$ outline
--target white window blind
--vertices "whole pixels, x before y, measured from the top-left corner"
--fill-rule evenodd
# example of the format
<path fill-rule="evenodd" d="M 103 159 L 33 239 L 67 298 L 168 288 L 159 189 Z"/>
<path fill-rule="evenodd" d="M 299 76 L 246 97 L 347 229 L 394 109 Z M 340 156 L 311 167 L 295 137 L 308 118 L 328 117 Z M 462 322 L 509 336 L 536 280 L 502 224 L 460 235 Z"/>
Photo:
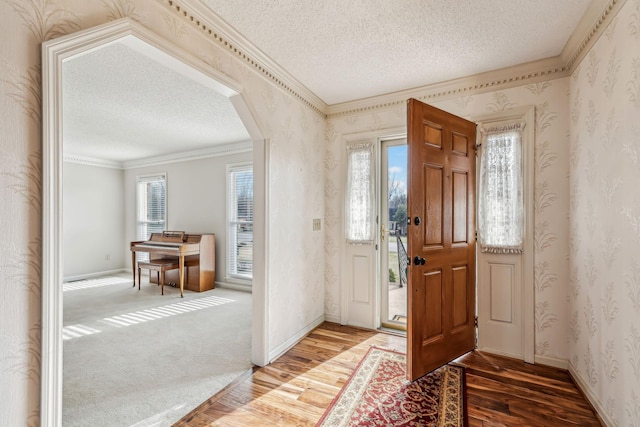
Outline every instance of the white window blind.
<path fill-rule="evenodd" d="M 148 240 L 152 233 L 158 233 L 164 231 L 166 226 L 166 205 L 167 201 L 166 192 L 166 174 L 162 174 L 142 176 L 137 177 L 137 219 L 136 236 L 137 240 Z M 137 256 L 139 260 L 144 260 L 148 259 L 148 254 L 141 253 Z"/>
<path fill-rule="evenodd" d="M 521 253 L 523 249 L 524 217 L 523 190 L 522 135 L 524 122 L 510 125 L 491 128 L 482 130 L 483 134 L 481 146 L 480 175 L 478 209 L 478 234 L 480 246 L 483 252 L 497 253 Z"/>
<path fill-rule="evenodd" d="M 347 243 L 366 244 L 373 244 L 373 213 L 374 205 L 373 160 L 373 143 L 357 143 L 348 146 L 347 183 L 346 224 Z"/>
<path fill-rule="evenodd" d="M 253 271 L 253 218 L 254 213 L 253 202 L 253 164 L 241 164 L 239 165 L 229 165 L 227 178 L 228 186 L 227 196 L 228 218 L 228 226 L 229 230 L 227 242 L 228 260 L 228 275 L 233 278 L 246 279 L 252 279 Z"/>

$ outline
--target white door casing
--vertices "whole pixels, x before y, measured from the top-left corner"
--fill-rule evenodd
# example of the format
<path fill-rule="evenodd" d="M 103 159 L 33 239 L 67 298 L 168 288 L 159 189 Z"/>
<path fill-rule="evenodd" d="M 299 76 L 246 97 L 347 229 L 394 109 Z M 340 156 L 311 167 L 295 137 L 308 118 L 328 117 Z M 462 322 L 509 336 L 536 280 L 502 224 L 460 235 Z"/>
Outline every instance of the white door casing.
<path fill-rule="evenodd" d="M 268 261 L 264 249 L 268 244 L 267 192 L 269 168 L 268 161 L 268 145 L 255 114 L 238 83 L 160 37 L 150 30 L 127 18 L 123 18 L 102 25 L 80 31 L 45 42 L 42 46 L 43 108 L 43 180 L 42 312 L 41 395 L 40 425 L 56 426 L 62 423 L 62 203 L 62 162 L 63 152 L 62 129 L 62 64 L 65 59 L 87 52 L 114 41 L 125 41 L 136 48 L 159 53 L 158 61 L 166 65 L 172 64 L 176 70 L 216 90 L 230 99 L 253 141 L 254 149 L 254 176 L 265 176 L 254 189 L 255 222 L 254 227 L 254 241 L 253 318 L 261 320 L 252 322 L 252 362 L 261 366 L 268 362 L 268 322 L 267 309 L 268 287 Z"/>
<path fill-rule="evenodd" d="M 380 284 L 378 272 L 380 263 L 378 247 L 379 243 L 379 225 L 375 217 L 379 210 L 379 166 L 379 152 L 380 140 L 396 138 L 407 133 L 404 128 L 392 128 L 375 131 L 342 135 L 345 146 L 344 152 L 346 156 L 346 148 L 349 144 L 360 143 L 369 143 L 373 145 L 372 177 L 374 184 L 373 194 L 375 199 L 372 213 L 374 223 L 373 242 L 369 244 L 363 244 L 343 243 L 341 253 L 341 303 L 340 324 L 375 329 L 380 326 Z M 343 236 L 346 236 L 346 212 L 348 194 L 345 190 L 344 206 L 345 210 L 343 232 Z M 343 173 L 345 184 L 348 171 L 344 169 Z"/>

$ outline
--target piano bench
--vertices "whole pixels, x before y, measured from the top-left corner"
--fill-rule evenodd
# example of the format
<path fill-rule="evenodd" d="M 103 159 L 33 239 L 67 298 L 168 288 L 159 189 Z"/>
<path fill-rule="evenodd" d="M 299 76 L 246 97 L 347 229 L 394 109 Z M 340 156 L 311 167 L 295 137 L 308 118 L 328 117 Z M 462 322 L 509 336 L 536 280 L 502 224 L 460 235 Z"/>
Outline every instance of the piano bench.
<path fill-rule="evenodd" d="M 172 259 L 157 259 L 153 260 L 150 260 L 146 262 L 138 262 L 138 287 L 140 291 L 141 275 L 141 269 L 148 269 L 150 273 L 153 271 L 157 272 L 158 283 L 161 287 L 161 295 L 163 295 L 164 280 L 165 276 L 165 271 L 175 269 L 179 269 L 179 261 Z"/>

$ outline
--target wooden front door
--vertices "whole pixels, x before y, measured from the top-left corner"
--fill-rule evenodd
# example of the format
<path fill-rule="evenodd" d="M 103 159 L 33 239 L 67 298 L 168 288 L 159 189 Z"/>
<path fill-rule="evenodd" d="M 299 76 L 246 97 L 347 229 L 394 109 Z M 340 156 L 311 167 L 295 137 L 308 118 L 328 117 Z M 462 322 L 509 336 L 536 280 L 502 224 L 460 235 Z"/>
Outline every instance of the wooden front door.
<path fill-rule="evenodd" d="M 408 149 L 409 153 L 408 200 L 408 215 L 411 223 L 408 227 L 408 254 L 411 261 L 408 278 L 407 368 L 409 380 L 414 380 L 475 348 L 475 160 L 476 124 L 410 98 L 408 102 Z"/>

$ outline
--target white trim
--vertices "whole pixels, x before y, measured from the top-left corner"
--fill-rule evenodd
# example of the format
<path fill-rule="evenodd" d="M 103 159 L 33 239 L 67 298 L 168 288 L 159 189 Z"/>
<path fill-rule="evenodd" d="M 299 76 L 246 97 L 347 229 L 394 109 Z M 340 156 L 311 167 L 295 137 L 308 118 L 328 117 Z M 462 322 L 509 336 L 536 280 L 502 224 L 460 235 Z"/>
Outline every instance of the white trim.
<path fill-rule="evenodd" d="M 513 87 L 566 77 L 571 75 L 582 59 L 622 7 L 626 0 L 594 0 L 576 28 L 560 55 L 474 75 L 368 98 L 330 105 L 326 110 L 328 118 L 350 115 L 365 114 L 403 107 L 409 97 L 428 103 L 506 89 Z"/>
<path fill-rule="evenodd" d="M 561 61 L 567 64 L 567 75 L 572 74 L 597 41 L 609 24 L 617 14 L 619 10 L 623 7 L 627 0 L 593 0 L 584 14 L 565 45 L 560 55 Z"/>
<path fill-rule="evenodd" d="M 305 327 L 292 336 L 286 341 L 269 352 L 269 363 L 275 360 L 279 357 L 285 353 L 299 342 L 305 337 L 313 330 L 325 321 L 325 317 L 324 314 L 317 318 Z"/>
<path fill-rule="evenodd" d="M 226 215 L 225 219 L 226 235 L 226 244 L 225 251 L 226 255 L 225 260 L 225 280 L 229 282 L 234 282 L 242 284 L 247 284 L 251 285 L 253 274 L 253 270 L 251 278 L 243 275 L 231 272 L 231 259 L 236 257 L 231 253 L 236 249 L 231 247 L 230 229 L 231 215 L 230 217 L 231 207 L 230 176 L 231 172 L 240 169 L 248 170 L 251 165 L 252 177 L 253 181 L 253 162 L 251 161 L 242 162 L 230 163 L 226 164 L 225 179 L 225 209 Z M 254 211 L 254 218 L 255 216 L 255 209 Z M 253 226 L 253 221 L 251 225 Z"/>
<path fill-rule="evenodd" d="M 535 217 L 534 202 L 535 182 L 535 171 L 534 167 L 535 155 L 534 149 L 535 145 L 535 106 L 525 106 L 472 118 L 473 122 L 485 124 L 493 124 L 497 122 L 502 122 L 522 120 L 527 124 L 522 133 L 523 148 L 522 153 L 524 161 L 523 170 L 524 179 L 523 184 L 525 209 L 524 214 L 525 218 L 524 237 L 522 258 L 523 290 L 521 301 L 523 313 L 523 358 L 526 363 L 535 363 L 535 292 L 534 274 L 535 256 L 534 246 L 535 238 L 534 231 Z"/>
<path fill-rule="evenodd" d="M 563 359 L 559 358 L 546 356 L 536 355 L 535 358 L 535 364 L 538 364 L 552 367 L 564 370 L 568 370 L 569 366 L 569 362 L 567 359 Z"/>
<path fill-rule="evenodd" d="M 141 182 L 153 182 L 164 181 L 164 218 L 163 231 L 165 231 L 168 223 L 168 201 L 169 201 L 167 172 L 159 172 L 153 173 L 136 175 L 135 202 L 134 219 L 136 240 L 140 239 L 145 240 L 147 236 L 140 236 L 140 205 L 139 203 L 141 198 L 140 187 Z M 147 260 L 149 255 L 143 253 L 141 258 L 136 253 L 136 257 L 139 261 L 142 259 Z M 147 195 L 145 191 L 145 200 Z M 157 177 L 159 179 L 152 179 Z"/>
<path fill-rule="evenodd" d="M 215 157 L 219 157 L 251 152 L 253 147 L 253 141 L 245 141 L 236 143 L 226 144 L 213 146 L 201 149 L 150 157 L 142 159 L 138 159 L 127 161 L 116 161 L 100 159 L 73 154 L 64 154 L 64 162 L 80 164 L 91 166 L 125 170 L 143 167 L 157 166 L 166 164 L 197 160 Z"/>
<path fill-rule="evenodd" d="M 71 163 L 84 165 L 89 166 L 116 169 L 122 170 L 123 168 L 122 162 L 117 161 L 100 159 L 78 155 L 72 154 L 63 154 L 63 161 L 67 163 Z"/>
<path fill-rule="evenodd" d="M 320 113 L 332 118 L 345 115 L 362 114 L 402 107 L 409 97 L 425 102 L 433 102 L 497 90 L 565 77 L 571 74 L 627 0 L 594 0 L 565 45 L 560 55 L 457 79 L 372 97 L 335 104 L 328 105 L 285 70 L 258 49 L 248 40 L 207 7 L 194 0 L 164 0 L 182 19 L 198 28 L 202 34 L 230 52 L 262 77 Z"/>
<path fill-rule="evenodd" d="M 215 281 L 215 283 L 216 287 L 235 290 L 247 292 L 252 293 L 252 288 L 250 284 L 249 285 L 237 283 L 228 282 L 224 281 Z"/>
<path fill-rule="evenodd" d="M 216 80 L 208 83 L 223 89 L 229 97 L 250 134 L 254 145 L 254 162 L 267 165 L 265 141 L 255 121 L 255 116 L 241 93 L 242 88 L 238 83 L 127 17 L 106 24 L 94 27 L 42 43 L 43 158 L 42 267 L 42 323 L 40 401 L 40 426 L 58 426 L 62 424 L 62 327 L 63 323 L 62 286 L 62 199 L 63 146 L 62 137 L 62 64 L 65 59 L 97 49 L 106 44 L 125 39 L 134 44 L 146 42 L 154 53 L 160 52 L 162 57 L 194 78 Z M 261 326 L 260 335 L 252 334 L 252 353 L 265 356 L 252 360 L 257 364 L 264 363 L 268 351 L 266 333 L 268 326 L 267 310 L 268 284 L 266 277 L 267 265 L 263 262 L 266 257 L 261 259 L 263 270 L 257 279 L 261 291 L 253 293 L 253 324 Z M 263 203 L 255 213 L 265 220 L 258 225 L 258 234 L 262 233 L 259 241 L 253 243 L 257 253 L 264 253 L 268 243 L 266 229 L 266 193 L 270 177 L 265 172 L 262 182 L 264 186 L 259 189 L 258 199 Z M 260 172 L 269 170 L 265 166 Z"/>
<path fill-rule="evenodd" d="M 326 322 L 337 323 L 339 324 L 340 322 L 340 316 L 334 316 L 325 314 L 325 320 Z"/>
<path fill-rule="evenodd" d="M 198 0 L 171 0 L 170 4 L 178 11 L 182 17 L 204 30 L 203 34 L 208 34 L 213 37 L 213 41 L 228 49 L 240 60 L 247 65 L 251 67 L 262 77 L 283 89 L 294 97 L 299 99 L 306 104 L 323 115 L 328 105 L 287 71 L 265 54 L 252 43 L 209 8 L 205 6 Z"/>
<path fill-rule="evenodd" d="M 252 151 L 252 141 L 246 141 L 246 142 L 218 145 L 202 149 L 151 157 L 127 161 L 122 162 L 122 168 L 126 170 L 136 168 L 161 165 L 180 162 L 190 161 L 214 157 L 219 157 L 250 152 Z"/>
<path fill-rule="evenodd" d="M 81 280 L 91 279 L 92 278 L 105 276 L 123 273 L 131 274 L 131 269 L 124 267 L 123 268 L 104 271 L 92 273 L 84 274 L 73 276 L 63 277 L 63 283 Z"/>
<path fill-rule="evenodd" d="M 342 325 L 348 325 L 374 329 L 376 325 L 380 322 L 379 307 L 380 303 L 379 280 L 379 251 L 375 251 L 373 264 L 371 273 L 376 282 L 374 286 L 376 290 L 373 294 L 373 307 L 371 320 L 369 324 L 355 323 L 349 316 L 348 295 L 351 285 L 352 279 L 348 277 L 347 266 L 345 262 L 350 245 L 344 241 L 340 246 L 340 253 L 338 270 L 341 284 L 340 289 L 340 300 L 339 304 L 340 310 L 339 319 L 336 321 Z M 359 141 L 369 141 L 377 147 L 381 139 L 387 139 L 406 138 L 406 126 L 398 127 L 385 128 L 377 130 L 343 134 L 340 137 L 340 141 L 345 147 L 352 143 Z M 346 157 L 347 149 L 342 149 L 341 153 L 344 157 L 340 171 L 336 172 L 346 179 L 347 174 Z M 346 236 L 346 215 L 343 215 L 340 225 L 341 229 L 341 236 Z M 347 204 L 345 192 L 340 209 L 345 213 Z M 379 196 L 377 187 L 374 191 L 376 202 L 375 208 L 377 213 L 379 209 L 377 200 Z M 374 183 L 378 184 L 377 170 L 374 170 Z M 374 232 L 374 245 L 378 242 L 377 232 Z M 375 152 L 376 159 L 377 159 L 379 152 Z"/>
<path fill-rule="evenodd" d="M 600 401 L 588 385 L 579 374 L 577 370 L 570 361 L 569 363 L 568 370 L 572 378 L 576 385 L 587 399 L 600 418 L 606 426 L 617 426 L 618 424 L 610 417 Z"/>

